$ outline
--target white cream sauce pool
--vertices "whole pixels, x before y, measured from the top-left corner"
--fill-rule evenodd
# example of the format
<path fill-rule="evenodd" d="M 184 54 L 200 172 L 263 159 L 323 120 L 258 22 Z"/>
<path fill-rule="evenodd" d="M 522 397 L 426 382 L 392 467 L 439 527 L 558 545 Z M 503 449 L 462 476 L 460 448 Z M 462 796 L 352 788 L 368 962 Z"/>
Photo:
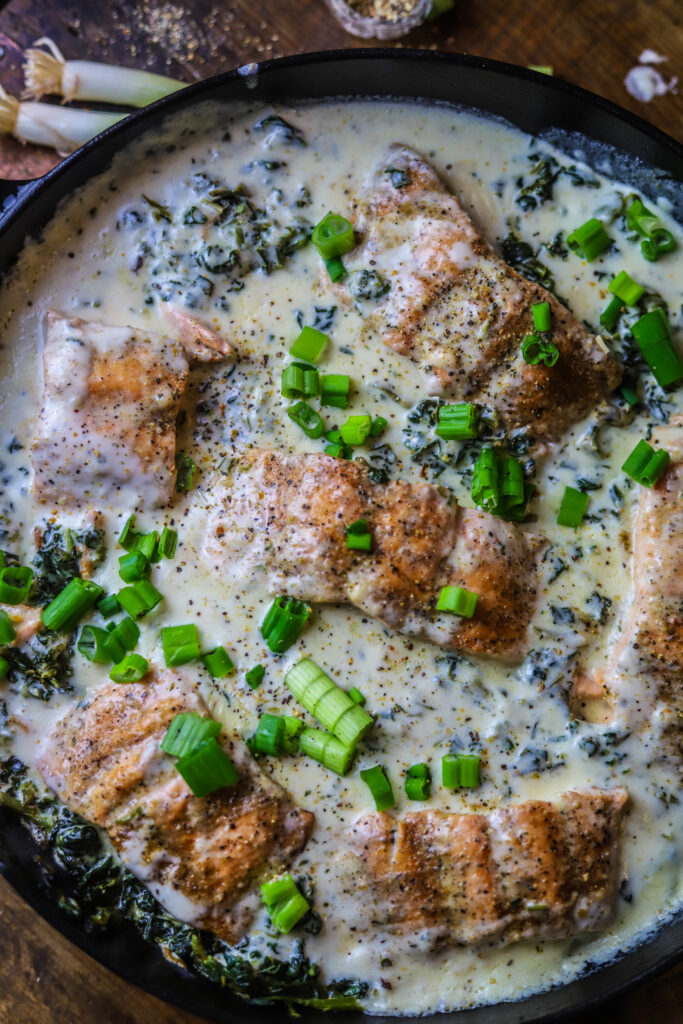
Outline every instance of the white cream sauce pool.
<path fill-rule="evenodd" d="M 201 469 L 196 487 L 160 513 L 137 508 L 140 528 L 173 524 L 181 536 L 177 557 L 154 567 L 153 580 L 166 600 L 144 623 L 138 651 L 162 668 L 159 626 L 196 621 L 206 649 L 224 643 L 239 669 L 216 687 L 200 666 L 184 670 L 200 681 L 214 714 L 245 738 L 253 732 L 260 713 L 293 708 L 282 677 L 305 654 L 326 668 L 342 687 L 360 687 L 378 721 L 347 778 L 340 778 L 301 757 L 265 759 L 264 768 L 317 818 L 312 838 L 293 870 L 311 875 L 324 928 L 306 939 L 306 951 L 328 978 L 359 978 L 370 985 L 364 1003 L 371 1013 L 420 1013 L 510 999 L 573 979 L 585 965 L 613 957 L 670 913 L 680 902 L 683 805 L 675 801 L 676 778 L 649 766 L 658 741 L 656 727 L 628 736 L 628 721 L 611 727 L 571 721 L 565 690 L 577 658 L 587 670 L 601 662 L 631 594 L 630 560 L 626 543 L 636 491 L 618 467 L 655 420 L 642 410 L 629 424 L 601 427 L 602 455 L 589 448 L 595 416 L 577 425 L 538 468 L 533 528 L 553 540 L 531 634 L 532 655 L 519 667 L 449 658 L 432 646 L 393 634 L 349 607 L 318 606 L 298 642 L 281 659 L 268 654 L 257 627 L 271 598 L 205 572 L 199 556 L 201 532 L 222 458 L 246 443 L 298 451 L 323 451 L 323 441 L 309 441 L 288 418 L 278 382 L 301 323 L 315 323 L 316 307 L 336 306 L 322 371 L 351 374 L 354 395 L 346 414 L 322 410 L 328 428 L 354 412 L 385 416 L 390 426 L 380 442 L 390 444 L 398 459 L 393 475 L 419 480 L 421 468 L 402 441 L 406 410 L 427 395 L 414 365 L 383 346 L 360 343 L 361 318 L 353 308 L 344 310 L 321 276 L 319 258 L 311 244 L 297 251 L 284 270 L 250 273 L 243 290 L 225 293 L 217 276 L 210 290 L 183 258 L 195 226 L 156 221 L 142 195 L 179 213 L 197 205 L 198 172 L 232 188 L 240 182 L 283 223 L 302 215 L 315 224 L 329 209 L 345 214 L 391 143 L 404 141 L 430 158 L 490 240 L 501 242 L 511 227 L 535 249 L 617 203 L 632 190 L 600 177 L 598 188 L 576 185 L 566 173 L 555 182 L 553 199 L 525 213 L 514 200 L 520 175 L 529 180 L 530 154 L 549 150 L 501 123 L 444 108 L 368 102 L 280 109 L 276 112 L 302 130 L 308 146 L 296 146 L 250 130 L 264 110 L 213 105 L 169 123 L 162 134 L 146 136 L 115 159 L 113 167 L 63 204 L 40 240 L 28 243 L 0 293 L 0 338 L 3 546 L 31 563 L 33 526 L 48 519 L 78 526 L 83 515 L 38 505 L 30 495 L 29 449 L 41 403 L 44 317 L 48 309 L 107 323 L 168 331 L 162 298 L 170 293 L 236 345 L 238 362 L 194 370 L 177 441 Z M 613 924 L 602 933 L 561 941 L 429 953 L 406 950 L 390 939 L 353 931 L 360 910 L 337 862 L 350 821 L 373 806 L 358 769 L 380 762 L 385 766 L 398 798 L 397 816 L 424 805 L 449 811 L 478 811 L 531 798 L 553 799 L 572 787 L 626 785 L 631 797 L 624 833 L 623 885 Z M 615 221 L 607 227 L 617 249 L 589 265 L 576 255 L 556 256 L 542 248 L 538 256 L 554 273 L 556 291 L 579 318 L 597 327 L 610 279 L 622 269 L 667 300 L 679 345 L 683 273 L 682 233 L 661 213 L 680 241 L 676 253 L 649 264 Z M 17 755 L 32 764 L 52 723 L 84 693 L 107 679 L 107 670 L 75 655 L 74 693 L 54 695 L 47 705 L 0 683 L 0 692 L 21 724 L 15 743 Z M 453 793 L 440 787 L 440 758 L 452 746 L 480 750 L 485 762 L 481 788 Z M 581 478 L 594 482 L 587 521 L 576 531 L 555 525 L 563 488 Z M 103 506 L 109 557 L 95 577 L 108 591 L 119 589 L 116 538 L 131 508 Z M 431 762 L 435 780 L 429 805 L 408 804 L 401 780 L 410 763 Z M 268 934 L 263 915 L 254 926 L 254 943 L 272 942 L 284 958 L 292 940 Z M 451 467 L 438 480 L 471 506 L 467 483 Z M 267 666 L 264 684 L 254 692 L 245 684 L 244 672 L 258 662 Z M 552 608 L 573 608 L 574 623 L 554 622 Z M 665 416 L 681 398 L 660 395 Z M 623 507 L 610 489 L 615 483 L 623 496 Z"/>

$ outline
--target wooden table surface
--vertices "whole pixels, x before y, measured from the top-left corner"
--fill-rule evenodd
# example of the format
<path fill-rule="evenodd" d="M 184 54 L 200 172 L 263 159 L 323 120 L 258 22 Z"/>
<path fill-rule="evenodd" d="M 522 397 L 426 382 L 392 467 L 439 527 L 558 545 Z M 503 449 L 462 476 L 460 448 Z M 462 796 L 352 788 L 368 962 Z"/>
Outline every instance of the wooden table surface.
<path fill-rule="evenodd" d="M 101 59 L 156 70 L 190 82 L 243 63 L 318 49 L 365 45 L 346 34 L 331 16 L 323 0 L 134 0 L 10 0 L 0 14 L 0 83 L 15 95 L 22 91 L 22 50 L 40 36 L 50 35 L 68 57 Z M 683 90 L 657 97 L 649 104 L 632 99 L 623 85 L 624 77 L 646 47 L 669 58 L 660 68 L 668 80 L 678 73 L 683 80 L 683 2 L 675 0 L 456 0 L 456 9 L 441 19 L 414 32 L 402 45 L 466 52 L 520 64 L 550 64 L 557 76 L 583 86 L 643 116 L 683 142 Z M 0 1024 L 198 1024 L 198 1018 L 168 1006 L 119 979 L 70 944 L 44 922 L 0 878 Z M 581 1016 L 582 1024 L 619 1020 L 620 1024 L 683 1024 L 683 965 L 598 1012 Z M 31 177 L 46 171 L 56 160 L 50 152 L 0 141 L 0 177 Z"/>

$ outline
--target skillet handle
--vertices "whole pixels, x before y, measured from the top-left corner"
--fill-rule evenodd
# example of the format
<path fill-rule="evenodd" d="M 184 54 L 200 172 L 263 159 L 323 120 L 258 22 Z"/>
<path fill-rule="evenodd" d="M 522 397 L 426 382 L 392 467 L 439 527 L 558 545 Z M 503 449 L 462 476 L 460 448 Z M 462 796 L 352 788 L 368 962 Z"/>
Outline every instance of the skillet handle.
<path fill-rule="evenodd" d="M 27 187 L 34 183 L 34 179 L 0 179 L 0 217 L 8 213 L 11 208 L 14 204 L 23 194 Z"/>

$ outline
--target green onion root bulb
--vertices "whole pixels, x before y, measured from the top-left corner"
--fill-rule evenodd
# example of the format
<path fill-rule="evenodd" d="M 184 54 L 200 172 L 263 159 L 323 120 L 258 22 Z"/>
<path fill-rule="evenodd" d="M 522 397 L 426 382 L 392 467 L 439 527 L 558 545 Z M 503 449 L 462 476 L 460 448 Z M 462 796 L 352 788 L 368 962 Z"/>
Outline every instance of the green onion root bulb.
<path fill-rule="evenodd" d="M 21 142 L 45 146 L 56 150 L 60 156 L 65 156 L 77 149 L 92 138 L 123 118 L 123 114 L 91 111 L 30 102 L 20 102 L 0 87 L 0 135 L 11 135 Z"/>
<path fill-rule="evenodd" d="M 44 37 L 37 40 L 33 47 L 27 50 L 24 71 L 26 83 L 25 98 L 38 99 L 46 95 L 61 95 L 65 101 L 80 100 L 96 101 L 135 107 L 142 107 L 183 88 L 184 84 L 168 77 L 141 70 L 114 66 L 98 62 L 66 60 L 54 42 Z M 43 45 L 48 50 L 36 48 Z"/>

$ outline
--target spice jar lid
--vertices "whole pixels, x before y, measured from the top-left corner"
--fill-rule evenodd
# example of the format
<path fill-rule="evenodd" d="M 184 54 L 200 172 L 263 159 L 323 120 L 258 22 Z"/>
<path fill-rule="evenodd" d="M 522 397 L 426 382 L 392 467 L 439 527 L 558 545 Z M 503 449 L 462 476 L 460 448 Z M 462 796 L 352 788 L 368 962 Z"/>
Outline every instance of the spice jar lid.
<path fill-rule="evenodd" d="M 328 5 L 346 31 L 358 37 L 385 40 L 397 38 L 406 34 L 425 21 L 432 7 L 432 0 L 327 0 Z"/>

